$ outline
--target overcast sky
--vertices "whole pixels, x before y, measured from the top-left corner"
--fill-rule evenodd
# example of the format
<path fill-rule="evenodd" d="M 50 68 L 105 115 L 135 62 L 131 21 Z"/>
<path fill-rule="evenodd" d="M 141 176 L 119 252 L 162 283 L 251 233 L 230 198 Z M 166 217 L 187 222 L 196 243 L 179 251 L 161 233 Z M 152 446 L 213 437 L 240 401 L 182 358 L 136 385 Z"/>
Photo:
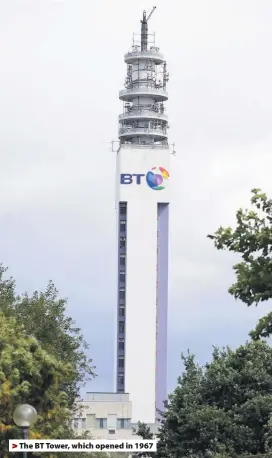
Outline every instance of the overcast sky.
<path fill-rule="evenodd" d="M 111 141 L 117 139 L 117 118 L 122 106 L 117 95 L 123 84 L 126 70 L 122 57 L 130 49 L 133 32 L 139 32 L 142 9 L 151 10 L 154 0 L 125 1 L 99 0 L 54 1 L 40 0 L 0 0 L 0 148 L 1 156 L 0 179 L 0 258 L 16 279 L 19 291 L 44 288 L 49 279 L 53 279 L 63 296 L 69 297 L 69 312 L 81 327 L 92 348 L 90 353 L 97 367 L 98 378 L 87 389 L 100 391 L 113 389 L 113 361 L 114 313 L 116 305 L 116 250 L 114 201 L 115 155 L 111 150 Z M 157 44 L 166 57 L 170 74 L 168 112 L 170 120 L 170 142 L 175 141 L 177 154 L 172 160 L 173 201 L 171 208 L 169 323 L 169 390 L 173 389 L 181 371 L 180 352 L 189 348 L 197 354 L 197 358 L 201 364 L 210 358 L 213 344 L 235 346 L 245 341 L 256 320 L 268 310 L 268 305 L 249 309 L 228 295 L 227 290 L 234 278 L 231 267 L 236 258 L 229 254 L 216 251 L 206 236 L 221 225 L 231 225 L 234 221 L 236 208 L 248 204 L 252 187 L 259 187 L 272 194 L 272 97 L 271 82 L 272 0 L 158 0 L 157 9 L 150 21 L 150 31 L 156 31 Z"/>

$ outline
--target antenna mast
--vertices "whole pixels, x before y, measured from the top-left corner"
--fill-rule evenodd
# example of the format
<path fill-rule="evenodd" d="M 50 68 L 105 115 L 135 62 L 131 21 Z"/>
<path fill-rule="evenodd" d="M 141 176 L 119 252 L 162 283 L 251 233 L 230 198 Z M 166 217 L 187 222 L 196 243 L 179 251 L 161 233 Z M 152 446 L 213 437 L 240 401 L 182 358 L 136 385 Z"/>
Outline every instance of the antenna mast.
<path fill-rule="evenodd" d="M 156 8 L 156 6 L 155 5 L 147 18 L 146 15 L 146 11 L 143 12 L 143 18 L 141 21 L 141 51 L 145 51 L 147 50 L 148 42 L 148 21 L 155 10 Z"/>

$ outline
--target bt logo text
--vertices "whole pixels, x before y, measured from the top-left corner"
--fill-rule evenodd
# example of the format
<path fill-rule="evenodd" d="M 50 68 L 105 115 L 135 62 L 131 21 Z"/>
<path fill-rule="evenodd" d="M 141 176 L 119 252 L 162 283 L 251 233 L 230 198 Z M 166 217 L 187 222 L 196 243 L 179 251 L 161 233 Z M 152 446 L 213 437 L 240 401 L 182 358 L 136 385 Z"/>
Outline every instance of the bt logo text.
<path fill-rule="evenodd" d="M 138 185 L 142 184 L 141 183 L 141 179 L 146 176 L 144 175 L 146 174 L 121 174 L 120 177 L 120 183 L 123 184 L 130 184 L 135 183 Z"/>

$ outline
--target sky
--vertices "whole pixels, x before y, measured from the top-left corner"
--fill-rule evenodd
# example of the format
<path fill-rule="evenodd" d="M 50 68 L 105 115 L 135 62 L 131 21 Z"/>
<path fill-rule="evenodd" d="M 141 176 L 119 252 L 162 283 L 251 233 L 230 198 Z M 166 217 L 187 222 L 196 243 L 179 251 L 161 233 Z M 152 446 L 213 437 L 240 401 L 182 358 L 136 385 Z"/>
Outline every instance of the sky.
<path fill-rule="evenodd" d="M 83 330 L 85 338 L 91 345 L 90 354 L 96 366 L 97 378 L 85 387 L 90 391 L 111 391 L 113 387 L 114 342 L 117 277 L 116 265 L 115 194 L 115 154 L 110 143 L 118 139 L 118 114 L 122 111 L 117 92 L 123 87 L 126 69 L 123 59 L 131 45 L 133 32 L 139 33 L 142 10 L 152 10 L 154 0 L 140 0 L 136 2 L 103 0 L 93 1 L 0 0 L 0 51 L 1 61 L 0 84 L 0 260 L 16 279 L 18 292 L 44 288 L 51 278 L 63 296 L 68 297 L 68 312 Z M 229 253 L 216 251 L 211 240 L 205 237 L 221 226 L 234 225 L 236 209 L 249 205 L 251 188 L 259 187 L 272 195 L 272 93 L 271 30 L 272 0 L 171 0 L 157 0 L 157 8 L 149 24 L 150 32 L 156 31 L 156 42 L 167 59 L 169 76 L 167 112 L 170 120 L 169 143 L 175 142 L 176 156 L 172 156 L 172 196 L 170 226 L 169 314 L 168 389 L 172 391 L 182 370 L 180 352 L 190 349 L 201 364 L 210 359 L 213 345 L 234 347 L 245 342 L 256 321 L 269 310 L 271 304 L 248 308 L 228 295 L 228 288 L 234 280 L 232 266 L 238 259 Z"/>

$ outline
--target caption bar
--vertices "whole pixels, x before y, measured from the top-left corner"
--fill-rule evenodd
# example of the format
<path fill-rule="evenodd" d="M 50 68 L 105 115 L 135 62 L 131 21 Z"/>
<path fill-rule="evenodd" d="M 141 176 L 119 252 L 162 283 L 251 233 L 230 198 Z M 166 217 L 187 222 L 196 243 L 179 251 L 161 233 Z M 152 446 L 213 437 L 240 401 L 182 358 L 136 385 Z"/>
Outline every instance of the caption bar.
<path fill-rule="evenodd" d="M 14 453 L 28 451 L 51 452 L 84 452 L 92 450 L 96 452 L 114 451 L 123 452 L 135 452 L 144 451 L 153 453 L 157 451 L 157 444 L 156 440 L 78 440 L 51 440 L 47 439 L 45 440 L 9 440 L 9 451 Z"/>

